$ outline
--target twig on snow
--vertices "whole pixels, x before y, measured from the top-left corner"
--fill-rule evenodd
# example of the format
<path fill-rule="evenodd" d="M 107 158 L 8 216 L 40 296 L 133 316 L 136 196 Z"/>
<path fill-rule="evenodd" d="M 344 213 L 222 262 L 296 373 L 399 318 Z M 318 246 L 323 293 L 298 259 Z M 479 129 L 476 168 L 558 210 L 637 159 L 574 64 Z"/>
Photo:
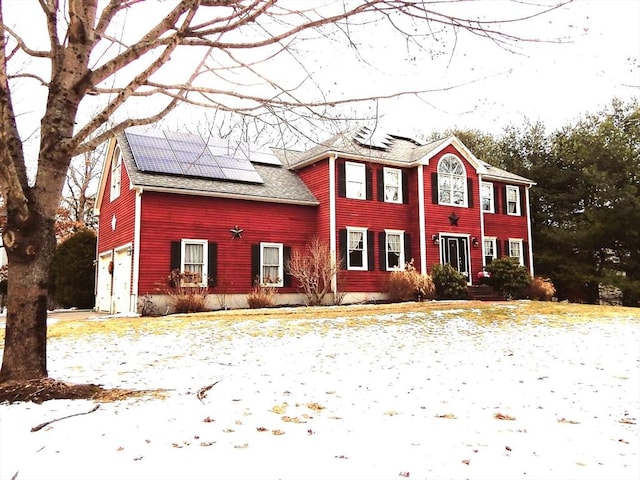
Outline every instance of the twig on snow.
<path fill-rule="evenodd" d="M 50 421 L 44 422 L 32 428 L 31 427 L 31 432 L 36 432 L 48 425 L 61 420 L 66 419 L 73 417 L 82 415 L 86 415 L 94 412 L 100 408 L 100 404 L 98 404 L 88 412 L 81 412 L 54 419 Z"/>
<path fill-rule="evenodd" d="M 209 385 L 203 387 L 199 389 L 196 395 L 199 400 L 202 401 L 207 396 L 207 392 L 214 386 L 222 380 L 219 380 Z"/>

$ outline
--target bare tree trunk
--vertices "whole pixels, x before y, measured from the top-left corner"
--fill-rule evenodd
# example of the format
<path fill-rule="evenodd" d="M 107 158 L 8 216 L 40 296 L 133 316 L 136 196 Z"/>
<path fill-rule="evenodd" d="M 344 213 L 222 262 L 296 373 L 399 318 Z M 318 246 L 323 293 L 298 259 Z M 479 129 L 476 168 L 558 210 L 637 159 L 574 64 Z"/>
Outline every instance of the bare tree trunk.
<path fill-rule="evenodd" d="M 5 337 L 5 346 L 0 374 L 0 383 L 8 381 L 22 381 L 48 377 L 46 347 L 49 267 L 55 250 L 55 239 L 52 220 L 39 219 L 41 228 L 34 229 L 30 236 L 21 236 L 19 245 L 8 246 L 7 251 L 10 261 L 8 280 L 8 302 Z M 36 251 L 29 248 L 38 245 Z M 11 218 L 7 228 L 11 228 Z"/>

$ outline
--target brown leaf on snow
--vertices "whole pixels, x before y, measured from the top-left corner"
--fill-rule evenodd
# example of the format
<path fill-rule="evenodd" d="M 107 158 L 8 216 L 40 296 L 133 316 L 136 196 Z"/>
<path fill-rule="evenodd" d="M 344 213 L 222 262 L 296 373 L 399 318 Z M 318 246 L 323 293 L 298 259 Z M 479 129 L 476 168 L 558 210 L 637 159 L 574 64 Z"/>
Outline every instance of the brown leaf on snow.
<path fill-rule="evenodd" d="M 501 413 L 495 413 L 493 417 L 499 420 L 506 420 L 511 421 L 516 420 L 516 418 L 510 415 Z"/>
<path fill-rule="evenodd" d="M 278 405 L 274 405 L 271 409 L 272 412 L 278 414 L 283 414 L 286 412 L 288 405 L 287 401 L 282 404 Z"/>
<path fill-rule="evenodd" d="M 214 422 L 216 421 L 208 416 L 202 420 L 204 421 L 202 422 L 209 423 Z"/>
<path fill-rule="evenodd" d="M 466 464 L 464 465 L 469 465 L 470 463 L 470 459 L 466 459 L 462 460 L 462 463 Z"/>
<path fill-rule="evenodd" d="M 324 409 L 325 407 L 315 402 L 311 402 L 306 404 L 306 406 L 310 409 L 316 411 L 320 411 Z"/>
<path fill-rule="evenodd" d="M 618 442 L 624 443 L 625 444 L 630 444 L 628 443 L 630 442 L 625 440 L 621 438 L 617 440 L 619 441 Z"/>
<path fill-rule="evenodd" d="M 457 417 L 455 414 L 451 413 L 445 413 L 447 414 L 442 414 L 436 415 L 437 418 L 450 419 L 457 419 Z"/>
<path fill-rule="evenodd" d="M 290 423 L 308 423 L 304 420 L 302 420 L 298 417 L 295 417 L 283 416 L 282 419 L 282 421 Z"/>
<path fill-rule="evenodd" d="M 572 424 L 579 424 L 580 422 L 572 420 L 569 420 L 563 417 L 563 418 L 556 420 L 559 422 L 557 423 Z"/>
<path fill-rule="evenodd" d="M 268 430 L 267 428 L 263 427 L 257 427 L 256 431 L 257 430 L 259 432 L 264 432 Z"/>
<path fill-rule="evenodd" d="M 247 443 L 239 445 L 234 445 L 234 448 L 237 449 L 244 449 L 248 448 L 249 444 Z"/>
<path fill-rule="evenodd" d="M 400 471 L 399 476 L 402 477 L 408 478 L 410 476 L 410 472 L 406 471 L 407 472 L 401 472 Z"/>
<path fill-rule="evenodd" d="M 285 433 L 284 431 L 278 429 L 274 429 L 273 431 L 272 429 L 272 434 L 277 436 L 282 435 L 286 434 Z"/>
<path fill-rule="evenodd" d="M 625 424 L 629 424 L 634 425 L 636 424 L 635 419 L 636 418 L 631 419 L 627 418 L 623 418 L 619 420 L 619 423 Z"/>
<path fill-rule="evenodd" d="M 506 447 L 505 445 L 505 449 L 510 452 L 511 450 L 512 452 L 512 448 L 511 447 L 507 445 Z"/>

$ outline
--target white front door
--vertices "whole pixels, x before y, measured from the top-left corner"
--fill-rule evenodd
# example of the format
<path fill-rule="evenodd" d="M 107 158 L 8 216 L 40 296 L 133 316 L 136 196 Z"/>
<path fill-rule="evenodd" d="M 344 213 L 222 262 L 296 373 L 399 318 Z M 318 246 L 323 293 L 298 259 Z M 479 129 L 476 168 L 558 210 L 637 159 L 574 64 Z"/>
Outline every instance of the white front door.
<path fill-rule="evenodd" d="M 132 258 L 128 247 L 115 251 L 113 267 L 113 288 L 112 313 L 127 313 L 132 311 L 131 306 L 131 280 Z"/>

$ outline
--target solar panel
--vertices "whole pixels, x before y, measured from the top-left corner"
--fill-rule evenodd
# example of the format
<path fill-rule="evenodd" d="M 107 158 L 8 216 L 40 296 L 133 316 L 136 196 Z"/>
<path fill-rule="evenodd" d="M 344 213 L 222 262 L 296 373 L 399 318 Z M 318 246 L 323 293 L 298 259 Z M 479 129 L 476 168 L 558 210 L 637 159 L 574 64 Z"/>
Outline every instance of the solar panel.
<path fill-rule="evenodd" d="M 246 150 L 241 149 L 232 143 L 221 140 L 209 140 L 210 146 L 200 137 L 196 135 L 177 132 L 164 132 L 163 136 L 147 136 L 126 132 L 136 165 L 141 171 L 190 176 L 221 180 L 227 180 L 256 183 L 263 183 L 263 180 L 246 156 Z"/>
<path fill-rule="evenodd" d="M 394 141 L 393 137 L 379 130 L 375 130 L 373 131 L 367 127 L 363 127 L 354 135 L 353 140 L 362 146 L 379 150 L 388 151 L 391 147 Z"/>

